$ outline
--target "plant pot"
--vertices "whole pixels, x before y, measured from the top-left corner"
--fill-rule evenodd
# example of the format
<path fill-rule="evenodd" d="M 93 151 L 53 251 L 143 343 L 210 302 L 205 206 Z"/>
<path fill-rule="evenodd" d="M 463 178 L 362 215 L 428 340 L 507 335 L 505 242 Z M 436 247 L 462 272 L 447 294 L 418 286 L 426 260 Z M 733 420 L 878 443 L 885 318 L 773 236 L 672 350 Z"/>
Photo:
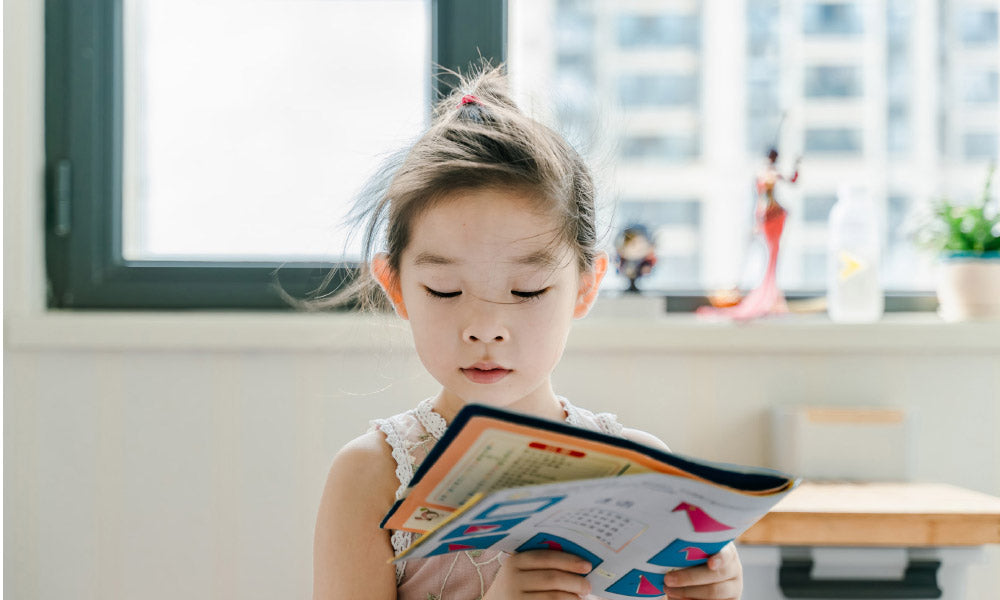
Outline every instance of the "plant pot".
<path fill-rule="evenodd" d="M 968 251 L 943 255 L 939 266 L 937 284 L 937 295 L 939 303 L 939 314 L 945 321 L 1000 320 L 1000 252 L 978 253 Z"/>

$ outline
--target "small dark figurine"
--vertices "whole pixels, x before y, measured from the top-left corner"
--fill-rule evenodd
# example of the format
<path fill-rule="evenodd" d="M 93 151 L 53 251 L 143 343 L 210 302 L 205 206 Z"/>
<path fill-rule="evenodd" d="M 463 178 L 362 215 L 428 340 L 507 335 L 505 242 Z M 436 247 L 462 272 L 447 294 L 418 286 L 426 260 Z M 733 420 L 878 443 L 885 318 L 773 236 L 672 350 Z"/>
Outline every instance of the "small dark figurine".
<path fill-rule="evenodd" d="M 655 245 L 645 226 L 636 224 L 626 227 L 621 233 L 616 241 L 617 263 L 617 272 L 625 276 L 629 281 L 629 286 L 626 291 L 634 293 L 640 292 L 635 282 L 641 277 L 649 274 L 656 263 Z"/>

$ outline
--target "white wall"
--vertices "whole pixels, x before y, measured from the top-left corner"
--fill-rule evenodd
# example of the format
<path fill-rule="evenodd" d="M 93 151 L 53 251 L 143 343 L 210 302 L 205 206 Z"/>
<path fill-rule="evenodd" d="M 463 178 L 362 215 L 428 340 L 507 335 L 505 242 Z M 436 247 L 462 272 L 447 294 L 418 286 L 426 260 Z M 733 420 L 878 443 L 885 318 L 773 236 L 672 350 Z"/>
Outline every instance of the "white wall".
<path fill-rule="evenodd" d="M 310 595 L 312 526 L 326 469 L 336 449 L 366 428 L 368 419 L 402 410 L 435 390 L 406 343 L 406 329 L 348 316 L 194 314 L 45 314 L 42 303 L 42 2 L 8 0 L 4 6 L 4 325 L 4 590 L 11 598 L 301 598 Z M 896 320 L 865 327 L 842 327 L 811 319 L 737 327 L 708 326 L 684 319 L 647 322 L 581 321 L 556 376 L 557 390 L 584 406 L 617 412 L 624 421 L 662 436 L 675 450 L 714 459 L 759 464 L 767 462 L 766 412 L 772 405 L 792 403 L 905 407 L 917 416 L 916 479 L 949 482 L 1000 496 L 1000 326 L 950 326 L 928 320 Z M 993 550 L 989 562 L 975 566 L 969 598 L 988 597 L 1000 584 L 1000 556 Z"/>
<path fill-rule="evenodd" d="M 14 598 L 253 598 L 306 597 L 310 589 L 312 525 L 329 459 L 342 444 L 365 429 L 368 419 L 401 411 L 435 390 L 406 344 L 391 344 L 377 323 L 354 327 L 336 316 L 317 328 L 331 335 L 327 348 L 263 350 L 271 333 L 217 347 L 203 334 L 189 333 L 187 346 L 151 325 L 139 339 L 134 322 L 122 327 L 120 338 L 113 323 L 89 341 L 69 322 L 50 330 L 37 322 L 9 319 L 5 366 L 5 590 Z M 871 350 L 836 347 L 829 352 L 801 350 L 806 338 L 822 336 L 823 327 L 765 326 L 728 332 L 737 341 L 755 336 L 754 349 L 732 350 L 721 347 L 688 351 L 666 339 L 659 351 L 627 325 L 643 348 L 629 349 L 627 340 L 599 341 L 607 334 L 596 324 L 581 324 L 556 377 L 557 389 L 582 405 L 617 412 L 624 422 L 653 431 L 680 452 L 745 464 L 768 463 L 767 411 L 772 405 L 792 403 L 905 407 L 917 416 L 916 480 L 944 481 L 1000 495 L 1000 355 L 997 351 L 969 353 L 908 348 Z M 992 562 L 975 567 L 973 578 L 981 586 L 1000 584 L 995 553 Z M 665 335 L 690 336 L 688 327 L 667 323 L 653 328 Z M 763 338 L 789 333 L 796 341 L 770 342 Z M 297 336 L 294 324 L 277 345 Z"/>

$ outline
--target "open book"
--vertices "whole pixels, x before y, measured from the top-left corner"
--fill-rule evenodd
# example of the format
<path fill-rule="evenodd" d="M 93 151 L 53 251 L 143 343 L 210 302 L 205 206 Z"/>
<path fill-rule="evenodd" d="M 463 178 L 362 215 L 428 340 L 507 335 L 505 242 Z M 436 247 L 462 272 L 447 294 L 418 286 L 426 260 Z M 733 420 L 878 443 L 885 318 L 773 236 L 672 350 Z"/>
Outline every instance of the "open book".
<path fill-rule="evenodd" d="M 798 483 L 797 479 L 773 470 L 714 463 L 677 455 L 620 438 L 556 422 L 471 403 L 462 409 L 419 468 L 405 493 L 384 518 L 381 527 L 423 533 L 396 561 L 422 558 L 451 552 L 495 549 L 513 553 L 533 549 L 559 549 L 584 558 L 595 567 L 587 577 L 596 595 L 612 599 L 663 596 L 663 573 L 673 569 L 701 564 L 758 520 Z"/>

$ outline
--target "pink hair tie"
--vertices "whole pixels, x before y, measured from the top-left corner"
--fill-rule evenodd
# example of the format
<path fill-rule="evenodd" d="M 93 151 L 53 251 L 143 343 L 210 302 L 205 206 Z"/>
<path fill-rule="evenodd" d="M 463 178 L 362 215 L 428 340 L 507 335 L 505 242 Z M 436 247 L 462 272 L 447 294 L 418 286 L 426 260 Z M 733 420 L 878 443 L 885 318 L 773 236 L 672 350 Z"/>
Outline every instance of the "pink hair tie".
<path fill-rule="evenodd" d="M 476 104 L 480 103 L 478 98 L 473 95 L 466 95 L 462 97 L 459 107 L 463 106 L 466 104 Z"/>

